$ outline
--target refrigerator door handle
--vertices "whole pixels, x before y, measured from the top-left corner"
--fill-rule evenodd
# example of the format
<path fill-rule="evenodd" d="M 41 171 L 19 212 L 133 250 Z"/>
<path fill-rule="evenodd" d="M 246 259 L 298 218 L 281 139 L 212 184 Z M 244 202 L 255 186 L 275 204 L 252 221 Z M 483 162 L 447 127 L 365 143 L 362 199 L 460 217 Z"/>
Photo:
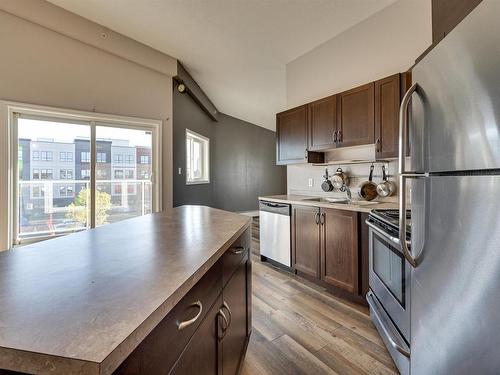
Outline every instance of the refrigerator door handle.
<path fill-rule="evenodd" d="M 403 254 L 412 267 L 416 268 L 419 263 L 419 257 L 413 257 L 406 240 L 406 228 L 407 224 L 406 211 L 406 180 L 409 178 L 425 178 L 429 177 L 429 173 L 409 173 L 405 174 L 400 174 L 400 186 L 399 209 L 399 240 Z"/>
<path fill-rule="evenodd" d="M 405 94 L 402 100 L 399 113 L 399 163 L 398 170 L 399 174 L 408 173 L 405 170 L 405 163 L 406 151 L 408 132 L 408 109 L 413 93 L 416 92 L 419 87 L 418 83 L 414 83 L 408 90 Z"/>

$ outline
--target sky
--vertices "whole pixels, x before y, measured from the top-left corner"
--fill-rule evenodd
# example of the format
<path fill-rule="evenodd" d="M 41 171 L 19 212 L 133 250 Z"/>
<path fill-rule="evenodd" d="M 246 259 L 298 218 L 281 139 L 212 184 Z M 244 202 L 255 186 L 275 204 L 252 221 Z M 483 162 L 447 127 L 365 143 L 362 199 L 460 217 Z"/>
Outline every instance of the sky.
<path fill-rule="evenodd" d="M 90 138 L 90 126 L 58 122 L 43 121 L 31 119 L 26 119 L 20 118 L 18 121 L 18 138 L 26 138 L 34 141 L 40 139 L 52 139 L 57 142 L 67 142 L 72 143 L 75 138 Z M 112 127 L 96 126 L 96 138 L 101 139 L 106 139 L 129 140 L 129 146 L 144 146 L 151 147 L 152 143 L 151 135 L 142 130 L 127 129 Z"/>

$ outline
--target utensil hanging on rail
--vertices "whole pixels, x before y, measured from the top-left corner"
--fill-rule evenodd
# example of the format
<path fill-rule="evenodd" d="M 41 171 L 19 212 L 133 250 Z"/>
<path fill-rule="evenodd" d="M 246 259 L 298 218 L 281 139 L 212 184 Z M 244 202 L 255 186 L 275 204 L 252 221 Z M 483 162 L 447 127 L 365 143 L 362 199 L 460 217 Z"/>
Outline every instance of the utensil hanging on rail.
<path fill-rule="evenodd" d="M 343 171 L 341 167 L 337 168 L 336 173 L 333 175 L 332 180 L 333 187 L 337 189 L 341 189 L 343 186 L 347 185 L 347 176 Z"/>
<path fill-rule="evenodd" d="M 382 165 L 382 168 L 383 178 L 382 182 L 377 185 L 376 189 L 379 196 L 384 197 L 388 197 L 392 195 L 395 192 L 396 188 L 394 182 L 388 180 L 388 178 L 386 170 L 385 165 Z"/>
<path fill-rule="evenodd" d="M 329 178 L 328 169 L 329 168 L 325 168 L 325 175 L 323 176 L 325 179 L 326 180 L 322 182 L 321 187 L 323 191 L 328 192 L 332 191 L 334 188 L 333 184 L 332 183 Z"/>
<path fill-rule="evenodd" d="M 365 200 L 370 201 L 374 199 L 378 196 L 377 191 L 377 184 L 376 184 L 372 181 L 373 177 L 374 164 L 371 164 L 369 176 L 367 180 L 361 183 L 359 190 L 359 193 L 358 193 L 361 198 Z"/>

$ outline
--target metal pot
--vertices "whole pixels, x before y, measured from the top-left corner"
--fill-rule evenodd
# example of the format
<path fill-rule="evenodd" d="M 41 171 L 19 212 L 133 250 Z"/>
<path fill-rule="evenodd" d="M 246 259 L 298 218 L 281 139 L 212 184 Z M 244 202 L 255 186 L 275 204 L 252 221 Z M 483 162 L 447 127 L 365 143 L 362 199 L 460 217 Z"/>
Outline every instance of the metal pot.
<path fill-rule="evenodd" d="M 332 183 L 329 179 L 328 168 L 326 168 L 325 171 L 325 176 L 324 174 L 325 181 L 322 182 L 321 187 L 323 191 L 328 192 L 332 191 L 334 188 L 333 184 Z"/>
<path fill-rule="evenodd" d="M 342 168 L 338 167 L 340 168 L 337 168 L 336 172 L 332 178 L 332 183 L 334 188 L 339 189 L 340 189 L 344 186 L 347 185 L 347 176 L 342 170 Z"/>
<path fill-rule="evenodd" d="M 395 192 L 396 188 L 395 184 L 391 181 L 388 180 L 388 176 L 387 175 L 385 166 L 383 164 L 382 168 L 383 176 L 383 181 L 377 185 L 376 189 L 379 196 L 384 197 L 388 197 L 392 195 Z"/>
<path fill-rule="evenodd" d="M 370 172 L 368 180 L 361 183 L 359 190 L 359 196 L 363 199 L 369 201 L 370 201 L 374 199 L 378 196 L 377 191 L 377 184 L 376 184 L 372 181 L 373 177 L 373 175 L 374 165 L 372 164 L 370 168 Z"/>

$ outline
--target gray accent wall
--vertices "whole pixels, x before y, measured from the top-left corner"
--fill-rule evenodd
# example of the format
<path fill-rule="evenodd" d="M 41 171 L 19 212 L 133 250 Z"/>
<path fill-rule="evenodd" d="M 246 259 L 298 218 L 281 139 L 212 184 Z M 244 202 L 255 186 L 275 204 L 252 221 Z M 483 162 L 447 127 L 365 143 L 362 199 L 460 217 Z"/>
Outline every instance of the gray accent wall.
<path fill-rule="evenodd" d="M 174 206 L 189 204 L 200 204 L 237 212 L 258 210 L 258 196 L 280 194 L 286 194 L 286 167 L 276 165 L 276 157 L 275 132 L 266 129 L 230 116 L 220 113 L 217 122 L 211 120 L 189 95 L 179 93 L 174 83 L 173 102 L 173 159 L 174 165 L 173 192 Z M 186 185 L 185 166 L 186 161 L 185 136 L 186 127 L 210 139 L 210 184 Z M 182 172 L 181 176 L 177 173 L 180 166 Z"/>

